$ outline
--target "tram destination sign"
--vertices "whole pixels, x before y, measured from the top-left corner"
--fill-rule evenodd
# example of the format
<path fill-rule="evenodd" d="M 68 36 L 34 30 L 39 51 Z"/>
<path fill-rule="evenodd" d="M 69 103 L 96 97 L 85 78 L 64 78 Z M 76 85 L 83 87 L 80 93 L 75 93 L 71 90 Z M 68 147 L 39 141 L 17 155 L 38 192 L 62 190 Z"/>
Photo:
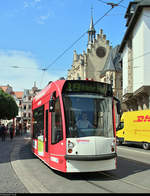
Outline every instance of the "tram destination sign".
<path fill-rule="evenodd" d="M 67 80 L 65 84 L 64 83 L 63 93 L 74 92 L 83 92 L 96 93 L 106 96 L 112 96 L 112 88 L 110 84 L 98 82 L 93 81 L 79 80 Z"/>

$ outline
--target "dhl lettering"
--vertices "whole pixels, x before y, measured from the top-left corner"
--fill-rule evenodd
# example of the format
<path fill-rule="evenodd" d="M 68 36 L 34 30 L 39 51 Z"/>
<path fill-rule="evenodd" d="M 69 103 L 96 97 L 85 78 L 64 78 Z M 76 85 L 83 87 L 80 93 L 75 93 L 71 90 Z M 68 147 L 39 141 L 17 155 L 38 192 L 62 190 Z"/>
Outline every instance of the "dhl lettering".
<path fill-rule="evenodd" d="M 134 122 L 150 122 L 150 116 L 148 115 L 144 116 L 137 116 L 137 120 L 132 121 Z"/>

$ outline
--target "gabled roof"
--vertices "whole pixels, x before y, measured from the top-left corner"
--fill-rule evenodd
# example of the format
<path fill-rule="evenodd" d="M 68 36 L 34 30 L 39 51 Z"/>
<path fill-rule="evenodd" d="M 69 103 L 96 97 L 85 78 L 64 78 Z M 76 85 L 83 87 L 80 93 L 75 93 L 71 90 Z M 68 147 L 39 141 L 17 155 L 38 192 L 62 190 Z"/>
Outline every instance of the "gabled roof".
<path fill-rule="evenodd" d="M 140 16 L 141 12 L 144 7 L 150 7 L 150 0 L 142 0 L 141 2 L 140 0 L 136 7 L 134 14 L 133 14 L 131 19 L 128 25 L 128 27 L 126 31 L 120 46 L 119 52 L 122 52 L 126 43 L 128 40 L 129 36 L 133 30 L 135 25 L 137 21 L 139 16 Z"/>
<path fill-rule="evenodd" d="M 121 71 L 121 66 L 120 62 L 121 58 L 119 51 L 119 45 L 115 46 L 117 47 L 111 49 L 106 60 L 104 67 L 100 75 L 102 77 L 104 74 L 105 76 L 106 71 Z"/>
<path fill-rule="evenodd" d="M 23 91 L 18 91 L 14 92 L 14 93 L 18 99 L 22 99 L 23 93 Z"/>
<path fill-rule="evenodd" d="M 0 86 L 1 90 L 2 89 L 5 93 L 6 91 L 8 87 L 9 86 Z"/>

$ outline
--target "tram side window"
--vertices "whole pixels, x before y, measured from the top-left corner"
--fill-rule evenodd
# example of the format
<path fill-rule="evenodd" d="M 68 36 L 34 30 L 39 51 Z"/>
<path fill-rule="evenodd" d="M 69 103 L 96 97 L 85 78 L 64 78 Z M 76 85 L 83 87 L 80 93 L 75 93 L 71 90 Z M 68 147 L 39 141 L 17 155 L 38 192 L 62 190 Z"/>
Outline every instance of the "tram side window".
<path fill-rule="evenodd" d="M 38 137 L 39 136 L 44 135 L 44 105 L 38 108 L 33 111 L 33 117 L 34 121 L 33 128 L 33 138 L 37 139 Z"/>
<path fill-rule="evenodd" d="M 62 122 L 61 111 L 59 97 L 58 97 L 55 102 L 55 110 L 56 111 L 52 112 L 52 138 L 51 136 L 52 140 L 51 143 L 54 144 L 55 144 L 62 140 L 63 138 L 63 133 Z"/>

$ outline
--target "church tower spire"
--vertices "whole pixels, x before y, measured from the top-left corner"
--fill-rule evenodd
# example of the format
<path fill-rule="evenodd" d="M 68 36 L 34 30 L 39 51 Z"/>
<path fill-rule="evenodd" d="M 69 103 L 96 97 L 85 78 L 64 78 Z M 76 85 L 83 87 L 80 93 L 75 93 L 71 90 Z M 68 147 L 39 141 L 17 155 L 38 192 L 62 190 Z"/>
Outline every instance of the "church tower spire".
<path fill-rule="evenodd" d="M 92 43 L 93 43 L 93 41 L 95 38 L 95 33 L 96 33 L 93 22 L 93 7 L 91 7 L 91 20 L 90 27 L 88 31 L 88 48 L 90 48 Z"/>

